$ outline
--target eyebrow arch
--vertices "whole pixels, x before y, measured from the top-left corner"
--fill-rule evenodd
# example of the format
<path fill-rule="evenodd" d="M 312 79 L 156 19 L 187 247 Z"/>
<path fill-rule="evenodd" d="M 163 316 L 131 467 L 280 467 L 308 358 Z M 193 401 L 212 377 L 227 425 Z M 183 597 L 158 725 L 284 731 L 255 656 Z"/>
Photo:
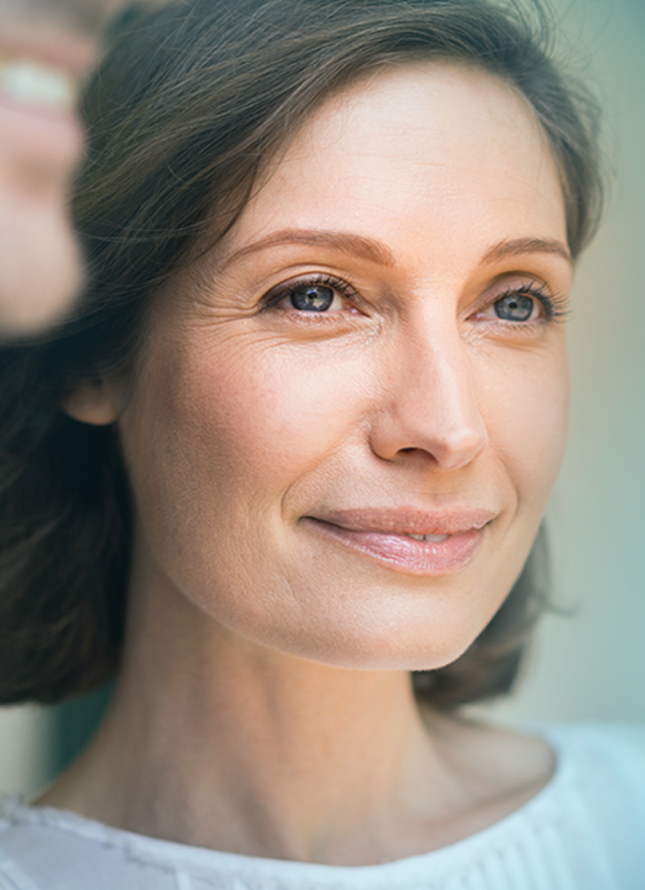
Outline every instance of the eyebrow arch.
<path fill-rule="evenodd" d="M 390 266 L 394 265 L 394 257 L 390 250 L 384 245 L 372 239 L 353 234 L 323 230 L 289 229 L 276 232 L 260 240 L 245 246 L 227 256 L 223 260 L 222 265 L 226 266 L 250 254 L 275 246 L 287 244 L 301 244 L 328 248 L 344 252 L 380 265 Z"/>
<path fill-rule="evenodd" d="M 560 256 L 569 262 L 573 261 L 567 246 L 556 239 L 520 238 L 500 242 L 487 250 L 479 265 L 484 265 L 511 256 L 524 254 L 541 253 Z"/>

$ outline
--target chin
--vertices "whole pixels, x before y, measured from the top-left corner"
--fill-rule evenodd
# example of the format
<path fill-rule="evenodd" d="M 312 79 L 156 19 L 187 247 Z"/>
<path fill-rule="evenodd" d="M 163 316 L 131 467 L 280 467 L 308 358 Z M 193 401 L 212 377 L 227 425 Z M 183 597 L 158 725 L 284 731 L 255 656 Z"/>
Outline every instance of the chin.
<path fill-rule="evenodd" d="M 450 628 L 438 621 L 426 626 L 425 633 L 420 627 L 420 621 L 413 626 L 401 623 L 384 626 L 381 621 L 376 627 L 369 621 L 360 626 L 350 621 L 342 625 L 322 627 L 320 622 L 314 633 L 295 630 L 286 637 L 282 627 L 278 636 L 265 641 L 255 638 L 271 648 L 299 658 L 343 669 L 373 671 L 414 671 L 439 669 L 455 661 L 467 650 L 484 626 Z"/>

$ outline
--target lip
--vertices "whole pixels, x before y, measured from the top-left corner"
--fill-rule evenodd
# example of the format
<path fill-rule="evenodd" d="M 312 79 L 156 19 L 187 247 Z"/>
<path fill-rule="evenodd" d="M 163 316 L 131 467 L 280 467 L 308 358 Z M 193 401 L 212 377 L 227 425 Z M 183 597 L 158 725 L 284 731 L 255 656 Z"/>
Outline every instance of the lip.
<path fill-rule="evenodd" d="M 80 156 L 84 139 L 84 133 L 79 120 L 74 114 L 55 111 L 16 102 L 0 93 L 0 131 L 7 135 L 5 151 L 9 150 L 23 164 L 45 164 L 48 171 L 54 165 L 64 165 L 65 169 Z"/>
<path fill-rule="evenodd" d="M 75 109 L 79 90 L 78 80 L 62 69 L 44 65 L 25 58 L 5 59 L 0 58 L 0 94 L 6 100 L 17 106 L 34 111 L 45 111 L 52 114 L 72 115 Z"/>
<path fill-rule="evenodd" d="M 63 27 L 57 24 L 33 20 L 29 17 L 21 18 L 1 16 L 0 20 L 2 24 L 2 31 L 0 35 L 0 61 L 19 60 L 28 60 L 47 67 L 62 71 L 75 78 L 81 78 L 96 59 L 98 52 L 98 43 L 94 38 L 79 31 Z"/>
<path fill-rule="evenodd" d="M 483 508 L 456 508 L 447 510 L 425 511 L 409 507 L 392 508 L 374 508 L 327 512 L 321 515 L 304 517 L 300 522 L 354 553 L 370 558 L 393 570 L 411 575 L 438 576 L 457 572 L 471 562 L 482 544 L 487 526 L 496 516 L 498 512 Z M 411 534 L 446 537 L 441 541 L 421 541 L 406 537 Z"/>
<path fill-rule="evenodd" d="M 29 46 L 25 39 L 17 40 L 8 51 L 4 45 L 6 39 L 4 34 L 0 43 L 0 127 L 4 135 L 4 150 L 24 164 L 45 165 L 49 171 L 53 165 L 67 166 L 76 161 L 82 149 L 83 131 L 75 109 L 80 83 L 80 73 L 85 69 L 89 56 L 74 44 L 59 47 L 57 52 L 48 52 L 48 47 L 37 38 Z"/>
<path fill-rule="evenodd" d="M 4 107 L 20 111 L 23 115 L 41 119 L 41 123 L 54 122 L 59 128 L 66 125 L 69 130 L 73 124 L 76 103 L 82 78 L 98 57 L 98 45 L 96 39 L 77 28 L 44 15 L 34 16 L 33 11 L 27 10 L 21 13 L 11 9 L 0 13 L 0 71 L 8 78 L 7 89 L 2 89 L 2 77 L 0 77 L 0 97 Z M 15 85 L 25 84 L 25 80 L 35 83 L 35 88 L 15 90 Z M 19 121 L 13 120 L 13 127 L 20 126 Z"/>

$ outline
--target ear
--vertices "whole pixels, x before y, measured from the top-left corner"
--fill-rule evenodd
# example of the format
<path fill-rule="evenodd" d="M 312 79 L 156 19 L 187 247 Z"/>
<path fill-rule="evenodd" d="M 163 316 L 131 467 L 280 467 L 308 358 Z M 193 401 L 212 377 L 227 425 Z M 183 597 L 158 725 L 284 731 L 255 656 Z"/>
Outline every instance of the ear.
<path fill-rule="evenodd" d="M 61 407 L 69 416 L 78 421 L 97 426 L 108 425 L 116 421 L 120 413 L 116 396 L 112 388 L 102 380 L 83 384 L 68 392 L 61 401 Z"/>

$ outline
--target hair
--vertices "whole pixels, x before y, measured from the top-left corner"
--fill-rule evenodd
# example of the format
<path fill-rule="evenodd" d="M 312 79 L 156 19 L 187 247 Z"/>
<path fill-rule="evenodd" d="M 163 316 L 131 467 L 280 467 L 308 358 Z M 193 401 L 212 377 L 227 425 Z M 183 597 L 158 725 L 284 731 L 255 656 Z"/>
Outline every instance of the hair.
<path fill-rule="evenodd" d="M 326 97 L 368 70 L 411 59 L 450 59 L 472 64 L 501 78 L 528 101 L 546 136 L 561 176 L 570 250 L 576 258 L 596 227 L 602 201 L 597 146 L 594 102 L 559 74 L 552 60 L 552 37 L 548 16 L 537 0 L 524 10 L 510 0 L 504 5 L 487 0 L 231 0 L 185 0 L 152 13 L 131 10 L 114 31 L 106 57 L 87 88 L 82 108 L 88 131 L 87 157 L 77 183 L 72 209 L 89 267 L 89 284 L 72 318 L 38 342 L 4 345 L 0 354 L 0 702 L 55 702 L 96 688 L 119 670 L 130 559 L 131 522 L 129 492 L 114 426 L 96 428 L 72 420 L 59 408 L 63 395 L 76 383 L 109 374 L 132 374 L 146 327 L 146 314 L 159 287 L 193 256 L 207 233 L 212 245 L 229 229 L 248 201 L 258 171 Z M 412 674 L 418 695 L 439 708 L 449 709 L 508 691 L 515 679 L 529 633 L 548 600 L 543 537 L 540 533 L 520 578 L 493 619 L 459 661 L 439 670 Z"/>

